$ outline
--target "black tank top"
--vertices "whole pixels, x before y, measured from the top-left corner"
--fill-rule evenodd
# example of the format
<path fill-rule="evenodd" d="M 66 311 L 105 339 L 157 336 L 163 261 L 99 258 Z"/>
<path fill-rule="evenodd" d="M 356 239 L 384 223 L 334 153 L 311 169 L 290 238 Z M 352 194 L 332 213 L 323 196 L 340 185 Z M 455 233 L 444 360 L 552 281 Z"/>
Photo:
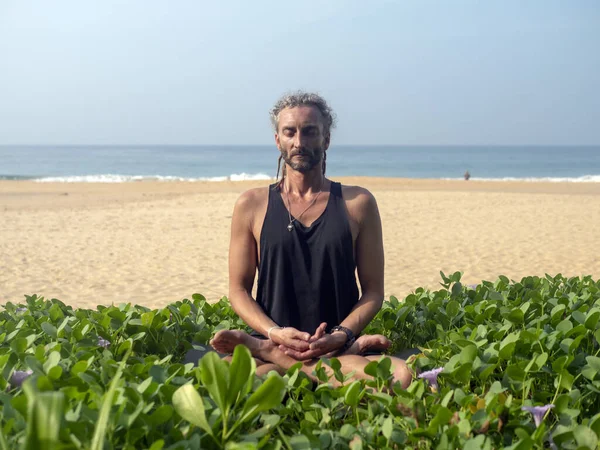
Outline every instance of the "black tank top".
<path fill-rule="evenodd" d="M 326 322 L 328 330 L 346 318 L 358 300 L 359 295 L 355 274 L 355 264 L 351 231 L 344 202 L 340 183 L 331 182 L 330 196 L 324 212 L 308 228 L 296 221 L 292 231 L 288 231 L 289 216 L 279 188 L 275 184 L 270 186 L 267 210 L 260 236 L 260 258 L 257 295 L 257 302 L 270 317 L 280 326 L 290 326 L 313 334 L 321 322 Z"/>

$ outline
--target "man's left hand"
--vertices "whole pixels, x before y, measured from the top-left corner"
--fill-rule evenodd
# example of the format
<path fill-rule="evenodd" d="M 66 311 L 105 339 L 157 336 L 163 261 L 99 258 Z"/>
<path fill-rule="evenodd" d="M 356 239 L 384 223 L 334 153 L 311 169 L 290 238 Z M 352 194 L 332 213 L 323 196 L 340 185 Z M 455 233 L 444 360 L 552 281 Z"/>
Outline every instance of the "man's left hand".
<path fill-rule="evenodd" d="M 343 347 L 347 340 L 347 336 L 342 332 L 336 332 L 332 334 L 326 334 L 323 324 L 317 329 L 316 334 L 312 336 L 309 350 L 302 352 L 294 350 L 284 346 L 280 346 L 280 349 L 287 355 L 299 361 L 317 358 L 338 350 Z"/>

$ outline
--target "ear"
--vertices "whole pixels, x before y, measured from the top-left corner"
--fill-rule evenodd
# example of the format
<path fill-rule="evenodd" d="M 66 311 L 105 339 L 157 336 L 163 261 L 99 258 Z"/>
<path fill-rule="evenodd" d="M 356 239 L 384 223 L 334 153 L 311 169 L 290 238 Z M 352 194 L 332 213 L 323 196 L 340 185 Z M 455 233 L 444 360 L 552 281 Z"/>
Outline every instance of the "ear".
<path fill-rule="evenodd" d="M 275 133 L 274 138 L 275 138 L 275 142 L 278 149 L 281 151 L 281 147 L 280 140 L 278 134 L 279 133 Z"/>
<path fill-rule="evenodd" d="M 330 134 L 328 134 L 328 135 L 324 137 L 324 143 L 323 148 L 325 152 L 329 147 L 330 143 Z"/>

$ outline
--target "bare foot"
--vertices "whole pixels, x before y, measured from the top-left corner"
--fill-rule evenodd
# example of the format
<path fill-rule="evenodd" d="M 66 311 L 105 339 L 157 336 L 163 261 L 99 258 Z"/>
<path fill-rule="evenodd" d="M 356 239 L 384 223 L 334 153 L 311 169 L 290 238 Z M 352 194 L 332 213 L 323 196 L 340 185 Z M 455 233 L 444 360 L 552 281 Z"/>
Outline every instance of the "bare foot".
<path fill-rule="evenodd" d="M 384 351 L 388 349 L 391 344 L 391 341 L 383 335 L 377 334 L 379 335 L 365 335 L 359 336 L 353 344 L 344 354 L 352 354 L 361 355 L 368 351 Z"/>
<path fill-rule="evenodd" d="M 243 331 L 237 330 L 222 330 L 217 332 L 209 344 L 219 353 L 232 353 L 237 345 L 241 344 L 247 346 L 253 356 L 262 359 L 276 346 L 269 340 L 264 340 L 253 337 Z"/>

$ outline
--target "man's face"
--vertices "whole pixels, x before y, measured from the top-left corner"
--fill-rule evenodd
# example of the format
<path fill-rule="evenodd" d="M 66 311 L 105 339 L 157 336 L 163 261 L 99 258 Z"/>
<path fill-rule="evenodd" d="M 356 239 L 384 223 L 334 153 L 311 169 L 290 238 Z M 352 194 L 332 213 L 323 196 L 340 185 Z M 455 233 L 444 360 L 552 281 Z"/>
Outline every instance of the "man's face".
<path fill-rule="evenodd" d="M 324 136 L 323 118 L 320 112 L 316 107 L 308 106 L 300 106 L 282 110 L 279 115 L 279 123 L 277 132 L 275 136 L 276 144 L 283 156 L 284 161 L 293 169 L 302 173 L 307 173 L 318 165 L 329 145 L 329 136 Z"/>

